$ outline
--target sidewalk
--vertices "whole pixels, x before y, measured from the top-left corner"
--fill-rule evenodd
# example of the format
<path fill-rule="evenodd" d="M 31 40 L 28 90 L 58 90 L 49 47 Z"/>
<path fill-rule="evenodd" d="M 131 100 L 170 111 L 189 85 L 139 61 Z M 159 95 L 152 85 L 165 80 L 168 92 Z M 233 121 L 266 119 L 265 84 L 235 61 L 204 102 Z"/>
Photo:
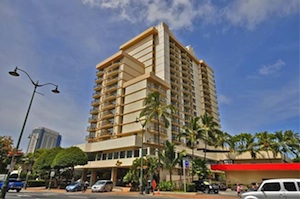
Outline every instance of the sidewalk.
<path fill-rule="evenodd" d="M 156 196 L 166 196 L 174 198 L 186 198 L 207 199 L 236 199 L 236 192 L 232 191 L 220 191 L 219 194 L 204 194 L 200 192 L 197 193 L 193 192 L 161 192 L 163 191 L 157 192 L 156 190 L 155 195 Z M 26 189 L 22 189 L 22 192 L 48 192 L 61 193 L 65 193 L 67 192 L 63 189 L 51 189 L 49 190 L 44 187 L 30 187 Z M 140 193 L 138 192 L 130 192 L 128 188 L 120 187 L 115 187 L 112 192 L 105 193 L 107 194 L 128 195 L 140 195 Z M 150 197 L 154 194 L 152 193 L 144 195 Z M 84 193 L 92 193 L 90 189 L 89 189 Z M 80 194 L 83 192 L 80 191 L 76 192 L 69 192 L 72 193 L 76 193 Z"/>

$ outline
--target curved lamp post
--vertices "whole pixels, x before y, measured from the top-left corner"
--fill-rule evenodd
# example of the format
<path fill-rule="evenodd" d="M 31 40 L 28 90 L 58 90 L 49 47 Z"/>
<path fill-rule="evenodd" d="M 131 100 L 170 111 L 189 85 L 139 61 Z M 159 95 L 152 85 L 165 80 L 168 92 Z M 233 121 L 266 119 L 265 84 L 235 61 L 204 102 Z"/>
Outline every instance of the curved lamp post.
<path fill-rule="evenodd" d="M 140 123 L 142 126 L 142 138 L 141 142 L 142 140 L 141 145 L 141 159 L 140 174 L 140 194 L 143 194 L 143 157 L 144 159 L 143 152 L 143 139 L 145 128 L 146 122 L 141 122 L 140 119 L 141 118 L 136 118 L 136 122 L 135 120 L 136 124 L 138 122 L 140 122 Z"/>
<path fill-rule="evenodd" d="M 18 140 L 16 147 L 16 152 L 18 151 L 19 147 L 22 137 L 27 120 L 31 107 L 36 91 L 37 88 L 40 87 L 48 85 L 51 85 L 55 87 L 56 88 L 52 90 L 52 92 L 58 94 L 59 92 L 58 87 L 59 86 L 52 83 L 39 84 L 39 82 L 38 81 L 34 82 L 27 72 L 17 67 L 13 70 L 15 71 L 10 71 L 9 74 L 16 77 L 17 77 L 21 75 L 17 72 L 19 71 L 25 73 L 26 75 L 30 80 L 34 87 L 34 88 L 27 112 L 23 124 Z M 1 196 L 0 198 L 4 199 L 8 188 L 9 178 L 10 174 L 12 171 L 14 167 L 15 163 L 15 153 L 13 153 L 11 161 L 7 175 L 4 183 L 1 190 Z"/>

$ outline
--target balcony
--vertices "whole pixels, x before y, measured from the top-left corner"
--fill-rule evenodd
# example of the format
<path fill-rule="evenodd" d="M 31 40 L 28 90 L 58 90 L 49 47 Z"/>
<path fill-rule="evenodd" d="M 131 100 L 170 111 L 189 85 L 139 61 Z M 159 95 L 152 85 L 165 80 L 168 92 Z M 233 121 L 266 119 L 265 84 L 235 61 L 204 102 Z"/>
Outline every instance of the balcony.
<path fill-rule="evenodd" d="M 91 104 L 91 105 L 95 107 L 99 105 L 100 101 L 99 99 L 96 99 L 92 101 Z"/>
<path fill-rule="evenodd" d="M 94 115 L 98 114 L 99 109 L 97 108 L 99 107 L 95 107 L 91 109 L 90 110 L 90 114 Z"/>
<path fill-rule="evenodd" d="M 95 132 L 96 130 L 97 125 L 95 124 L 91 124 L 91 125 L 87 127 L 87 131 L 91 132 Z"/>
<path fill-rule="evenodd" d="M 96 74 L 98 76 L 102 76 L 104 73 L 103 69 L 99 70 L 98 70 Z"/>
<path fill-rule="evenodd" d="M 95 79 L 95 83 L 99 84 L 103 81 L 103 77 L 100 77 Z"/>
<path fill-rule="evenodd" d="M 94 90 L 97 91 L 101 90 L 102 89 L 102 85 L 100 84 L 98 84 L 94 86 Z"/>
<path fill-rule="evenodd" d="M 97 123 L 98 119 L 98 117 L 94 115 L 88 119 L 88 122 L 91 123 Z"/>
<path fill-rule="evenodd" d="M 102 93 L 98 91 L 93 93 L 93 98 L 100 98 L 101 94 Z"/>

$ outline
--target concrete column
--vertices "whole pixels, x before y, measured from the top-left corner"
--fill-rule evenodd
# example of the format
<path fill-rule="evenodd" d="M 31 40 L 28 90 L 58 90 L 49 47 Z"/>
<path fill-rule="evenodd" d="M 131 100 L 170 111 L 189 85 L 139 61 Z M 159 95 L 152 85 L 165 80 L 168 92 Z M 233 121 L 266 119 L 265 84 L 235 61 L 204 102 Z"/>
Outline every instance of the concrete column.
<path fill-rule="evenodd" d="M 117 177 L 117 168 L 112 168 L 111 175 L 111 180 L 113 181 L 114 187 L 116 185 Z"/>
<path fill-rule="evenodd" d="M 97 179 L 97 174 L 96 170 L 92 170 L 91 172 L 91 176 L 90 183 L 91 185 L 95 183 Z"/>

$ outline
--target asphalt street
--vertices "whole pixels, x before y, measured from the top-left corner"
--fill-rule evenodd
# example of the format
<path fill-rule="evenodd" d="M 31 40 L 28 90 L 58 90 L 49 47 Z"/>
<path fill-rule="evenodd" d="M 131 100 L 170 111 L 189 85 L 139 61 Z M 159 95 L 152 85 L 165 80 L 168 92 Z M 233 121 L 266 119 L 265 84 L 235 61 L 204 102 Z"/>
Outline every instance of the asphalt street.
<path fill-rule="evenodd" d="M 187 198 L 206 199 L 235 199 L 236 197 L 234 192 L 220 192 L 219 194 L 187 193 L 165 192 L 160 192 L 160 194 L 156 193 L 156 195 L 148 194 L 141 195 L 137 192 L 126 192 L 115 189 L 111 192 L 97 193 L 91 193 L 89 190 L 84 193 L 80 192 L 65 192 L 65 190 L 61 190 L 55 189 L 48 190 L 44 188 L 29 188 L 18 193 L 14 191 L 11 191 L 6 194 L 6 199 L 99 199 L 103 198 L 112 199 L 136 199 L 134 198 L 141 199 L 151 198 L 155 199 L 158 198 L 163 199 L 178 198 L 182 198 L 189 199 Z"/>

